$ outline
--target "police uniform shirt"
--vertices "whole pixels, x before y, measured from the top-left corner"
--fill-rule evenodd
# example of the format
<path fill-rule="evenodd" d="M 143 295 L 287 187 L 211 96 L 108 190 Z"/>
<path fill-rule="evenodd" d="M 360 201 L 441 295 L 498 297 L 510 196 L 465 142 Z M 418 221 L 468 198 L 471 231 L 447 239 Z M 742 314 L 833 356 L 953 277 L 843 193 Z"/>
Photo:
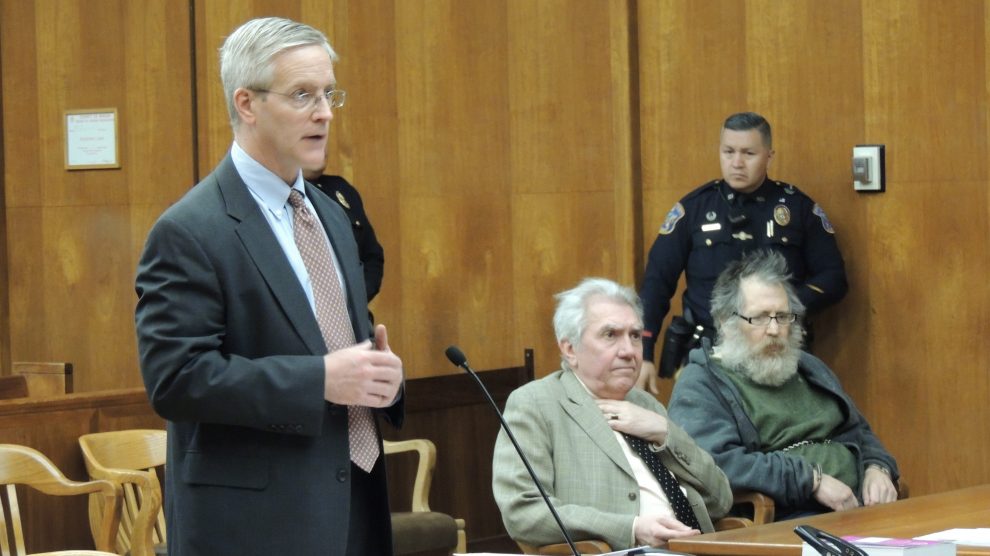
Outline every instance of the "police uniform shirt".
<path fill-rule="evenodd" d="M 341 176 L 323 175 L 313 184 L 342 207 L 350 220 L 352 225 L 352 230 L 358 247 L 359 255 L 362 264 L 368 298 L 369 303 L 376 295 L 380 289 L 383 278 L 384 262 L 384 251 L 366 214 L 361 197 L 356 189 Z"/>
<path fill-rule="evenodd" d="M 722 180 L 712 181 L 692 191 L 670 210 L 650 251 L 640 295 L 644 305 L 644 360 L 653 361 L 654 345 L 683 271 L 687 277 L 682 306 L 690 310 L 696 323 L 711 327 L 710 298 L 715 281 L 726 265 L 752 249 L 769 248 L 779 252 L 785 257 L 800 299 L 810 313 L 840 301 L 847 291 L 844 263 L 835 239 L 834 230 L 823 209 L 808 196 L 792 185 L 765 178 L 764 183 L 751 194 L 738 193 Z"/>

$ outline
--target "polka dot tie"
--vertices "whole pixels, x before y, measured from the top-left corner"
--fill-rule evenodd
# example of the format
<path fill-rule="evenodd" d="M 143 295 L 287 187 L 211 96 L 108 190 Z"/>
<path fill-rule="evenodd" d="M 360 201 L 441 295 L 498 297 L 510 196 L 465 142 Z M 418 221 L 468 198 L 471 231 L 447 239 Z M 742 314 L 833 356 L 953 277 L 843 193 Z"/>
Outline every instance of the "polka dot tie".
<path fill-rule="evenodd" d="M 292 188 L 288 199 L 294 211 L 294 238 L 309 276 L 316 306 L 316 317 L 329 353 L 356 344 L 352 326 L 348 315 L 344 293 L 337 274 L 327 241 L 321 229 L 321 225 L 305 205 L 302 193 Z M 351 461 L 369 473 L 380 454 L 374 419 L 370 409 L 362 406 L 348 406 L 349 438 Z"/>
<path fill-rule="evenodd" d="M 628 443 L 641 458 L 657 479 L 669 502 L 678 520 L 682 523 L 692 528 L 701 530 L 700 525 L 686 496 L 681 489 L 677 480 L 660 459 L 659 451 L 656 447 L 645 440 L 628 434 L 623 434 Z"/>

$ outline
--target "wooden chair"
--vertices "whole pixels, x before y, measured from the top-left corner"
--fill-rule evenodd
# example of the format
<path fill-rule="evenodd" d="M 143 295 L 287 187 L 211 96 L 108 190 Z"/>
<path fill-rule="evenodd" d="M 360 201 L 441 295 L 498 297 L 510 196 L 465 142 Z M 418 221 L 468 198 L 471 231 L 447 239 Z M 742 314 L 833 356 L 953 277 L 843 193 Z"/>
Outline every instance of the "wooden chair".
<path fill-rule="evenodd" d="M 18 445 L 2 444 L 0 448 L 0 484 L 5 485 L 0 502 L 0 547 L 3 555 L 26 556 L 19 504 L 15 485 L 25 485 L 48 495 L 70 495 L 93 494 L 101 498 L 104 509 L 93 529 L 93 534 L 97 550 L 66 550 L 34 554 L 34 556 L 116 556 L 112 553 L 113 539 L 119 521 L 120 487 L 112 482 L 102 480 L 83 482 L 68 480 L 49 459 L 34 449 Z"/>
<path fill-rule="evenodd" d="M 12 362 L 12 376 L 23 376 L 27 384 L 28 396 L 34 398 L 41 397 L 60 396 L 66 394 L 73 393 L 73 364 L 66 362 Z"/>
<path fill-rule="evenodd" d="M 25 377 L 18 375 L 4 375 L 0 377 L 0 400 L 23 398 L 28 397 L 28 387 Z"/>
<path fill-rule="evenodd" d="M 523 553 L 529 555 L 557 555 L 572 556 L 572 551 L 567 543 L 560 543 L 536 547 L 531 545 L 516 541 Z M 574 543 L 580 554 L 604 554 L 612 551 L 611 547 L 603 541 L 599 540 L 581 540 Z"/>
<path fill-rule="evenodd" d="M 752 523 L 757 525 L 767 523 L 773 523 L 776 517 L 775 512 L 775 503 L 772 498 L 762 493 L 754 491 L 743 491 L 734 493 L 734 500 L 733 509 L 738 510 L 747 505 L 752 506 L 752 510 L 741 510 L 740 513 L 753 516 Z M 896 485 L 898 492 L 897 500 L 905 499 L 909 497 L 909 488 L 906 482 L 900 480 Z M 720 521 L 724 521 L 737 518 L 727 517 Z M 723 530 L 736 527 L 727 527 L 718 530 Z"/>
<path fill-rule="evenodd" d="M 384 440 L 384 451 L 386 455 L 415 451 L 418 455 L 417 471 L 412 489 L 412 512 L 392 512 L 393 544 L 395 555 L 411 554 L 428 550 L 446 550 L 464 554 L 467 550 L 466 543 L 465 520 L 456 519 L 446 514 L 431 511 L 428 501 L 433 472 L 436 464 L 436 448 L 432 441 L 425 439 L 410 439 L 397 441 Z"/>
<path fill-rule="evenodd" d="M 163 551 L 166 541 L 165 521 L 162 509 L 162 491 L 156 470 L 164 467 L 166 455 L 166 431 L 137 429 L 87 434 L 79 437 L 79 443 L 90 478 L 108 480 L 122 485 L 124 499 L 119 527 L 115 537 L 115 546 L 118 553 L 134 556 L 152 556 Z M 90 522 L 103 511 L 101 500 L 90 498 Z"/>

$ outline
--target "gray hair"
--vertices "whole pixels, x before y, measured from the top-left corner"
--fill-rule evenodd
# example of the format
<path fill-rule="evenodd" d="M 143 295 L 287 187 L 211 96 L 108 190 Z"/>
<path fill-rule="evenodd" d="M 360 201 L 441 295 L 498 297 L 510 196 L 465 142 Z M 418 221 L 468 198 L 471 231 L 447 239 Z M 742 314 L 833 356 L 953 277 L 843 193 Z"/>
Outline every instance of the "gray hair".
<path fill-rule="evenodd" d="M 239 27 L 225 40 L 219 51 L 221 80 L 223 85 L 231 126 L 236 130 L 240 121 L 234 102 L 234 92 L 239 88 L 251 88 L 266 89 L 271 85 L 273 78 L 273 59 L 283 51 L 296 47 L 313 45 L 324 46 L 332 61 L 337 61 L 337 56 L 324 34 L 310 26 L 287 19 L 274 17 L 252 19 Z"/>
<path fill-rule="evenodd" d="M 557 341 L 567 340 L 574 346 L 578 345 L 587 325 L 587 300 L 594 296 L 602 296 L 612 301 L 628 305 L 634 310 L 641 322 L 643 318 L 643 311 L 641 301 L 633 289 L 604 278 L 585 278 L 576 287 L 559 293 L 554 296 L 557 301 L 557 305 L 553 320 L 554 328 Z"/>
<path fill-rule="evenodd" d="M 729 263 L 716 280 L 711 299 L 711 314 L 717 327 L 730 318 L 734 312 L 742 311 L 743 298 L 741 289 L 742 281 L 751 278 L 770 286 L 779 285 L 783 287 L 787 296 L 791 312 L 803 314 L 805 308 L 790 281 L 790 276 L 785 258 L 776 251 L 762 249 L 748 253 L 740 260 Z"/>
<path fill-rule="evenodd" d="M 769 149 L 772 148 L 772 131 L 769 122 L 762 116 L 753 112 L 741 112 L 729 116 L 723 124 L 722 129 L 726 129 L 734 131 L 747 131 L 755 129 L 761 134 L 764 145 Z"/>

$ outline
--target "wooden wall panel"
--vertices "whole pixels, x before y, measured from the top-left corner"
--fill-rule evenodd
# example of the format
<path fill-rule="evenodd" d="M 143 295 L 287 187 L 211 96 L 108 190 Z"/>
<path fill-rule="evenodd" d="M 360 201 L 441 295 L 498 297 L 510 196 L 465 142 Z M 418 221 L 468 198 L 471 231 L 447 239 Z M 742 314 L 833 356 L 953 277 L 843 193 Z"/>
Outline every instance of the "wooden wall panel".
<path fill-rule="evenodd" d="M 0 375 L 8 374 L 10 370 L 10 332 L 8 315 L 9 311 L 9 286 L 6 272 L 0 272 Z M 5 196 L 0 194 L 0 269 L 6 269 L 8 265 L 7 258 L 7 239 L 6 206 Z M 3 125 L 3 110 L 0 108 L 0 193 L 5 189 L 5 169 Z M 0 54 L 0 107 L 3 107 L 3 89 L 2 54 Z M 0 33 L 0 53 L 3 53 L 3 37 Z M 3 6 L 0 4 L 0 14 L 3 14 Z"/>
<path fill-rule="evenodd" d="M 133 278 L 137 257 L 151 221 L 146 216 L 132 222 L 132 214 L 160 213 L 191 181 L 192 126 L 187 3 L 174 0 L 144 3 L 118 1 L 93 4 L 66 1 L 2 2 L 4 114 L 5 158 L 4 192 L 6 204 L 10 333 L 10 358 L 18 360 L 60 360 L 74 363 L 77 390 L 88 391 L 140 385 L 133 328 Z M 63 111 L 89 108 L 117 108 L 120 169 L 65 171 Z"/>
<path fill-rule="evenodd" d="M 727 115 L 746 106 L 746 92 L 743 85 L 745 64 L 741 63 L 737 54 L 744 50 L 744 28 L 739 23 L 744 17 L 743 1 L 697 2 L 664 0 L 638 2 L 638 24 L 640 103 L 640 129 L 642 160 L 643 220 L 644 252 L 649 250 L 668 211 L 681 197 L 695 187 L 719 176 L 718 152 L 720 124 Z"/>
<path fill-rule="evenodd" d="M 990 368 L 990 347 L 977 331 L 987 329 L 990 295 L 985 276 L 990 272 L 988 205 L 985 2 L 959 1 L 947 4 L 921 0 L 863 3 L 866 136 L 887 144 L 888 192 L 868 207 L 868 230 L 853 257 L 873 260 L 868 284 L 873 326 L 870 346 L 874 356 L 865 402 L 897 455 L 920 492 L 935 492 L 990 480 L 990 450 L 985 441 L 990 431 L 988 372 Z M 952 42 L 937 39 L 952 33 Z"/>
<path fill-rule="evenodd" d="M 509 2 L 509 110 L 512 195 L 512 233 L 514 276 L 514 313 L 509 328 L 504 321 L 495 325 L 503 331 L 513 330 L 516 344 L 508 353 L 536 344 L 536 374 L 540 376 L 560 367 L 551 321 L 554 308 L 553 294 L 576 285 L 582 277 L 601 276 L 632 284 L 633 250 L 615 246 L 635 243 L 633 160 L 628 19 L 631 9 L 623 2 L 602 3 L 557 1 L 529 2 Z M 504 352 L 488 351 L 489 365 L 503 364 Z"/>
<path fill-rule="evenodd" d="M 504 3 L 467 3 L 450 1 L 397 2 L 396 7 L 396 61 L 399 125 L 398 135 L 401 214 L 398 231 L 403 243 L 395 271 L 401 290 L 401 326 L 394 332 L 409 375 L 418 376 L 459 372 L 443 358 L 443 351 L 450 343 L 459 343 L 476 365 L 497 354 L 504 354 L 507 362 L 518 350 L 512 348 L 512 336 L 502 324 L 512 320 L 512 243 L 504 238 L 511 228 L 508 109 L 506 13 Z M 391 309 L 382 307 L 383 316 Z"/>

